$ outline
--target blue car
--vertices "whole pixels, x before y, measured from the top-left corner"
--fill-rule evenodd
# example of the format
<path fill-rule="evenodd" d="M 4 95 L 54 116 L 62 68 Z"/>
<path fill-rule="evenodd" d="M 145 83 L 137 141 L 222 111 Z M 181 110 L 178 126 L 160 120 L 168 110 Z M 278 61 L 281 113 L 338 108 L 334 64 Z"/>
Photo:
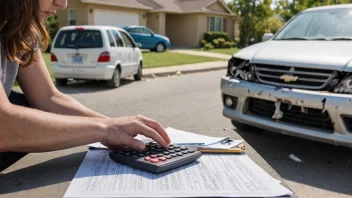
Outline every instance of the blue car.
<path fill-rule="evenodd" d="M 159 52 L 162 52 L 169 48 L 170 48 L 171 44 L 169 38 L 166 37 L 158 34 L 156 34 L 148 28 L 143 26 L 125 26 L 127 27 L 122 27 L 127 31 L 128 31 L 135 41 L 137 43 L 141 43 L 141 49 L 148 49 Z"/>

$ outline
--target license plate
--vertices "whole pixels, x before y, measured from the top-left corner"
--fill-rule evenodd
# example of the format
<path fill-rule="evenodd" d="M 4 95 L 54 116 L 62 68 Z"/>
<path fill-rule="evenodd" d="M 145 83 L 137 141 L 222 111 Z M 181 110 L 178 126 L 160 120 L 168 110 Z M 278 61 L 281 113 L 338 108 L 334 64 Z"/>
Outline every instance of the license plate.
<path fill-rule="evenodd" d="M 83 62 L 83 56 L 73 56 L 72 59 L 72 63 L 75 64 L 82 64 Z"/>

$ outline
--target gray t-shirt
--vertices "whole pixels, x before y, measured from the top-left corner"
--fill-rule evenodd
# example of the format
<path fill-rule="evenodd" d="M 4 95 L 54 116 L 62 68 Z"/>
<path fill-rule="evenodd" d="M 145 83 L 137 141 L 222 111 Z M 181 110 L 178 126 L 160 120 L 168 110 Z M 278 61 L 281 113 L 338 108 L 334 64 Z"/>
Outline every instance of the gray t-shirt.
<path fill-rule="evenodd" d="M 8 61 L 7 57 L 4 50 L 1 41 L 0 44 L 0 81 L 6 92 L 6 93 L 8 97 L 11 91 L 17 75 L 19 64 L 16 62 L 14 62 Z"/>

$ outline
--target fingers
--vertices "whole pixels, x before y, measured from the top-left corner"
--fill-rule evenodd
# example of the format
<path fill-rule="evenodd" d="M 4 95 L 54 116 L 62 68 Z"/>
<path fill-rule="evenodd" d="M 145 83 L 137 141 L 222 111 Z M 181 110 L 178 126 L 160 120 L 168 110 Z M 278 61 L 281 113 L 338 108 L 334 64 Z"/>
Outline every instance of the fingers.
<path fill-rule="evenodd" d="M 159 133 L 158 133 L 153 129 L 149 127 L 143 123 L 139 123 L 141 124 L 137 124 L 135 130 L 140 134 L 153 139 L 155 141 L 160 145 L 166 148 L 167 146 L 168 148 L 168 143 L 161 137 Z"/>
<path fill-rule="evenodd" d="M 140 115 L 138 116 L 137 116 L 141 122 L 142 122 L 149 127 L 155 130 L 155 132 L 159 134 L 168 145 L 171 141 L 167 133 L 163 128 L 160 123 L 156 121 L 146 117 Z"/>
<path fill-rule="evenodd" d="M 120 136 L 120 141 L 124 143 L 123 144 L 135 150 L 141 151 L 145 149 L 145 144 L 142 142 L 126 134 L 124 134 Z"/>

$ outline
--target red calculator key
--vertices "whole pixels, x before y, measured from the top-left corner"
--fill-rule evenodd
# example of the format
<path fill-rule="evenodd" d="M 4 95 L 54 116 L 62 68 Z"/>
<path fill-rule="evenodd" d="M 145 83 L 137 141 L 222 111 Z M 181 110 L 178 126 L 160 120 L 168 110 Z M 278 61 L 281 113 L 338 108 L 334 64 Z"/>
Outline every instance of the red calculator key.
<path fill-rule="evenodd" d="M 165 157 L 159 157 L 158 159 L 161 161 L 166 161 L 168 159 Z"/>
<path fill-rule="evenodd" d="M 145 161 L 150 161 L 151 159 L 151 158 L 147 156 L 147 157 L 144 158 Z"/>
<path fill-rule="evenodd" d="M 157 158 L 158 157 L 155 153 L 154 155 L 150 155 L 151 158 Z"/>
<path fill-rule="evenodd" d="M 155 163 L 159 162 L 159 159 L 157 158 L 153 158 L 155 159 L 151 159 L 150 162 Z"/>

